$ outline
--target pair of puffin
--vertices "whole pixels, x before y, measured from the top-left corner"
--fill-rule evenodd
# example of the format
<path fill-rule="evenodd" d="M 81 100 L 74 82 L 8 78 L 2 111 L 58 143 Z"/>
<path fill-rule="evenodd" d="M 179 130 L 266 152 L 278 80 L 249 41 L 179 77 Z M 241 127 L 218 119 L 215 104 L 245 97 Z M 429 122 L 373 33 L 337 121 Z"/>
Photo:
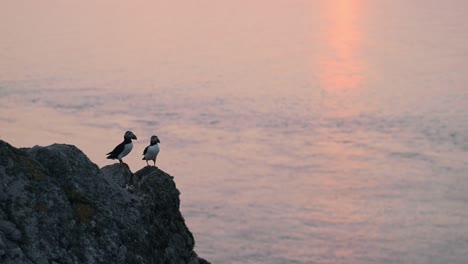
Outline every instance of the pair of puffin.
<path fill-rule="evenodd" d="M 133 146 L 132 139 L 138 140 L 136 136 L 132 131 L 126 131 L 124 135 L 124 141 L 115 147 L 114 150 L 106 154 L 108 159 L 118 159 L 121 164 L 123 163 L 122 159 L 131 152 Z M 148 160 L 152 160 L 155 167 L 156 158 L 160 150 L 158 144 L 156 144 L 161 142 L 156 135 L 152 135 L 150 141 L 150 145 L 145 148 L 143 152 L 144 156 L 142 160 L 146 160 L 147 164 L 149 167 Z"/>

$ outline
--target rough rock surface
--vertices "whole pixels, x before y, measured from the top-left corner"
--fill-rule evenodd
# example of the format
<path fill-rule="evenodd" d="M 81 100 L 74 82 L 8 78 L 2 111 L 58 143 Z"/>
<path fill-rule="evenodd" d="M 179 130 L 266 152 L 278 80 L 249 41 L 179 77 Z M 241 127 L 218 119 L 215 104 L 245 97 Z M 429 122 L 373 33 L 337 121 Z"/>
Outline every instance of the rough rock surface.
<path fill-rule="evenodd" d="M 35 147 L 28 149 L 18 149 L 0 140 L 0 263 L 153 263 L 207 263 L 194 252 L 194 238 L 186 226 L 179 209 L 179 193 L 171 176 L 155 167 L 146 167 L 133 174 L 126 165 L 114 164 L 100 169 L 86 157 L 82 151 L 71 145 L 57 144 L 45 147 Z"/>

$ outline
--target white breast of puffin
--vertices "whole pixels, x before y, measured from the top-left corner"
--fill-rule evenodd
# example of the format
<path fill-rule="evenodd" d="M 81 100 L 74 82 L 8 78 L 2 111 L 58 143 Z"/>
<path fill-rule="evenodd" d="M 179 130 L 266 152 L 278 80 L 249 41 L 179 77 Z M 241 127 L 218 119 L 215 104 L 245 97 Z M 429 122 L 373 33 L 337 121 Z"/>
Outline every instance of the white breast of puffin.
<path fill-rule="evenodd" d="M 160 150 L 158 145 L 156 144 L 152 146 L 150 146 L 148 147 L 147 152 L 145 156 L 146 159 L 152 159 L 156 158 L 156 157 L 158 154 Z"/>
<path fill-rule="evenodd" d="M 131 142 L 127 144 L 125 144 L 124 149 L 118 156 L 118 159 L 122 159 L 124 157 L 129 154 L 133 147 L 133 143 Z"/>

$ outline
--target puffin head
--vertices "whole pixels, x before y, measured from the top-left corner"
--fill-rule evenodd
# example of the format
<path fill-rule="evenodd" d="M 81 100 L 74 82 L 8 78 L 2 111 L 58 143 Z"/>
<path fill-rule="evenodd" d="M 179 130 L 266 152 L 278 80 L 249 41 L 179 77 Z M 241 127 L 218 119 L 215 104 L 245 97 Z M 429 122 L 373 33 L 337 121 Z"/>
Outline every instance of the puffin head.
<path fill-rule="evenodd" d="M 126 131 L 125 135 L 124 133 L 124 138 L 129 139 L 134 139 L 136 140 L 137 138 L 133 133 L 132 131 Z"/>
<path fill-rule="evenodd" d="M 160 142 L 159 138 L 155 135 L 151 136 L 151 138 L 150 143 L 153 144 L 160 143 Z"/>

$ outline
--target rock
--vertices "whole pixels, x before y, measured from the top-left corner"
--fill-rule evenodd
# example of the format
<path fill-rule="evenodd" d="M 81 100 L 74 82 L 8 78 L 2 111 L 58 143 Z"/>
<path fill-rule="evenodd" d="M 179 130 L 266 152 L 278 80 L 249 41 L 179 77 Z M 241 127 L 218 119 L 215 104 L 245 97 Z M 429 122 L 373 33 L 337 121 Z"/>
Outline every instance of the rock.
<path fill-rule="evenodd" d="M 116 164 L 112 165 L 109 165 L 102 168 L 101 167 L 101 171 L 105 176 L 110 178 L 122 188 L 133 189 L 134 183 L 133 178 L 133 174 L 130 170 L 127 164 Z"/>
<path fill-rule="evenodd" d="M 196 263 L 209 263 L 198 257 L 194 250 L 195 241 L 180 212 L 179 192 L 176 187 L 173 177 L 156 167 L 145 167 L 135 173 L 131 172 L 127 165 L 113 164 L 100 169 L 86 157 L 84 153 L 74 146 L 61 144 L 27 149 L 18 149 L 0 140 L 0 263 Z"/>

